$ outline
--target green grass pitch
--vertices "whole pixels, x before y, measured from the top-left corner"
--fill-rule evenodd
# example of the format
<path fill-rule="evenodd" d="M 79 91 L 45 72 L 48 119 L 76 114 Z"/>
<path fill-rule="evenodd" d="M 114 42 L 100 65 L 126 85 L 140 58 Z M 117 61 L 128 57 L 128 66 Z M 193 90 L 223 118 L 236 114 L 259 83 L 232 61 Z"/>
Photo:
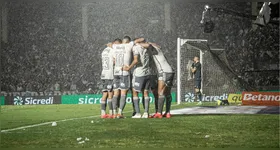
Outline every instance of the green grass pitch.
<path fill-rule="evenodd" d="M 89 105 L 55 105 L 9 106 L 1 106 L 1 130 L 9 129 L 48 122 L 57 121 L 57 126 L 52 127 L 50 123 L 40 126 L 6 132 L 1 132 L 1 148 L 185 148 L 192 147 L 196 148 L 213 147 L 217 148 L 230 147 L 238 147 L 279 148 L 279 115 L 194 115 L 174 116 L 169 119 L 164 118 L 160 119 L 131 119 L 132 108 L 129 103 L 125 109 L 125 119 L 99 119 L 100 109 L 100 105 Z M 186 104 L 176 105 L 174 104 L 171 109 L 189 107 L 194 104 Z M 78 137 L 86 138 L 90 139 L 81 144 L 77 141 Z M 90 118 L 82 118 L 82 117 L 94 116 Z M 79 119 L 71 120 L 71 118 L 81 118 Z M 60 122 L 57 120 L 66 120 Z M 151 104 L 151 108 L 155 107 Z M 152 108 L 151 112 L 155 111 Z"/>

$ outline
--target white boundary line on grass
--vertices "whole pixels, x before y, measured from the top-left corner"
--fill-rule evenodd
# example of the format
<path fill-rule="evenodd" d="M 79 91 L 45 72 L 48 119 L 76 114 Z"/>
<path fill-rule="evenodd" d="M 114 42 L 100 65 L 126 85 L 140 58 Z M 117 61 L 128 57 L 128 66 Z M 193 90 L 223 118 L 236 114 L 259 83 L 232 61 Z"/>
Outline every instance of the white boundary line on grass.
<path fill-rule="evenodd" d="M 96 115 L 94 116 L 83 117 L 77 118 L 72 118 L 60 120 L 56 121 L 46 122 L 38 124 L 31 125 L 19 127 L 10 129 L 2 130 L 1 129 L 1 133 L 9 132 L 12 131 L 24 129 L 29 128 L 40 126 L 47 125 L 47 124 L 51 124 L 53 122 L 62 122 L 76 120 L 80 119 L 93 118 L 99 117 L 101 115 Z M 172 106 L 176 106 L 180 104 L 175 104 L 177 105 L 170 105 Z M 124 112 L 124 113 L 128 113 L 133 111 L 129 111 L 128 112 Z"/>
<path fill-rule="evenodd" d="M 38 124 L 31 125 L 19 127 L 10 129 L 2 130 L 1 129 L 1 133 L 13 131 L 18 130 L 29 128 L 40 126 L 47 125 L 47 124 L 51 124 L 53 122 L 62 122 L 75 120 L 79 119 L 94 118 L 99 116 L 101 115 L 98 115 L 94 116 L 83 117 L 77 118 L 73 118 L 61 120 L 56 121 L 46 122 Z"/>

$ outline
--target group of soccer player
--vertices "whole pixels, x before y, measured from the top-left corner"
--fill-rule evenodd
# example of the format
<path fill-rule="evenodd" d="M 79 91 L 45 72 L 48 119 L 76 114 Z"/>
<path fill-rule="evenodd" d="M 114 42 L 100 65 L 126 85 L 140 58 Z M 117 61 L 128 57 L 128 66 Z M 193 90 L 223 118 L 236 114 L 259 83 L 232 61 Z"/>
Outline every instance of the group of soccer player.
<path fill-rule="evenodd" d="M 132 118 L 160 118 L 164 117 L 169 118 L 171 117 L 170 111 L 172 98 L 171 95 L 171 90 L 175 73 L 174 70 L 168 62 L 162 51 L 160 46 L 157 44 L 148 42 L 143 38 L 137 38 L 132 41 L 129 36 L 126 36 L 122 39 L 116 39 L 112 42 L 108 43 L 106 48 L 102 51 L 102 70 L 101 77 L 103 88 L 102 92 L 103 94 L 101 101 L 101 118 L 124 118 L 123 112 L 126 104 L 127 91 L 132 90 L 132 97 L 133 111 Z M 155 98 L 155 111 L 154 115 L 149 115 L 149 107 L 150 101 L 149 92 L 152 92 Z M 141 113 L 139 103 L 139 92 L 143 95 L 142 101 L 144 109 L 143 115 Z M 163 115 L 163 111 L 164 103 L 166 103 L 166 110 Z M 106 109 L 107 105 L 109 109 L 109 113 L 106 113 Z"/>

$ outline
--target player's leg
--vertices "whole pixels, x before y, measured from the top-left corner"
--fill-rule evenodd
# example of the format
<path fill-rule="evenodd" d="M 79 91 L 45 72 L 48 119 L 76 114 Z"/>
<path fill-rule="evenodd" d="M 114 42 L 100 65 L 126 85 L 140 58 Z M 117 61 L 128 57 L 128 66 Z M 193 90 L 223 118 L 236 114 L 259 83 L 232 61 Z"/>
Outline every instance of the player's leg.
<path fill-rule="evenodd" d="M 165 83 L 166 85 L 166 89 L 164 95 L 165 95 L 166 103 L 166 111 L 164 115 L 165 117 L 170 118 L 171 116 L 170 112 L 172 99 L 171 92 L 171 88 L 172 90 L 174 75 L 176 74 L 172 73 L 166 73 Z"/>
<path fill-rule="evenodd" d="M 101 107 L 101 118 L 107 118 L 106 111 L 106 102 L 108 95 L 108 91 L 106 87 L 107 83 L 106 80 L 102 80 L 103 87 L 102 94 L 101 103 L 100 101 Z"/>
<path fill-rule="evenodd" d="M 160 76 L 158 82 L 158 110 L 155 116 L 155 118 L 162 118 L 162 113 L 164 105 L 165 96 L 164 95 L 166 86 L 164 80 L 163 81 L 163 76 Z"/>
<path fill-rule="evenodd" d="M 149 80 L 150 85 L 150 89 L 153 94 L 154 98 L 155 112 L 156 113 L 152 116 L 150 116 L 150 118 L 154 118 L 155 115 L 158 110 L 158 79 L 156 75 L 151 75 L 150 78 L 150 82 Z"/>
<path fill-rule="evenodd" d="M 113 83 L 112 82 L 114 81 L 110 81 L 109 85 L 108 86 L 108 96 L 107 100 L 108 100 L 109 114 L 109 118 L 114 118 L 113 113 L 113 106 L 112 102 L 113 94 Z"/>
<path fill-rule="evenodd" d="M 172 99 L 171 92 L 171 87 L 167 87 L 165 91 L 166 106 L 166 110 L 164 115 L 163 116 L 163 117 L 170 118 L 171 116 L 170 112 L 171 108 Z"/>
<path fill-rule="evenodd" d="M 136 113 L 132 118 L 141 118 L 140 109 L 139 102 L 139 98 L 138 93 L 142 91 L 143 87 L 144 79 L 144 77 L 135 77 L 135 81 L 133 87 L 134 87 L 133 90 L 133 100 Z"/>
<path fill-rule="evenodd" d="M 133 101 L 134 105 L 135 115 L 131 117 L 134 118 L 141 118 L 140 108 L 139 103 L 138 90 L 137 92 L 134 88 L 133 91 Z"/>
<path fill-rule="evenodd" d="M 195 97 L 198 97 L 199 101 L 197 104 L 197 105 L 201 105 L 202 103 L 202 94 L 200 90 L 201 86 L 201 80 L 195 80 Z"/>
<path fill-rule="evenodd" d="M 132 106 L 133 110 L 132 117 L 136 114 L 135 105 L 134 106 L 133 95 L 133 90 L 135 81 L 135 77 L 133 73 L 131 84 L 131 88 L 130 88 L 132 95 Z"/>
<path fill-rule="evenodd" d="M 149 95 L 150 83 L 150 78 L 151 77 L 147 76 L 145 78 L 145 87 L 143 91 L 141 92 L 143 92 L 143 96 L 144 98 L 143 103 L 145 107 L 144 108 L 144 112 L 142 116 L 142 118 L 148 118 L 149 116 L 149 111 L 150 99 Z"/>
<path fill-rule="evenodd" d="M 120 81 L 121 94 L 120 103 L 119 110 L 118 114 L 119 118 L 123 118 L 123 111 L 125 107 L 126 103 L 126 98 L 128 90 L 130 87 L 130 77 L 129 75 L 127 76 L 121 76 L 121 81 L 120 79 L 121 83 Z"/>
<path fill-rule="evenodd" d="M 120 89 L 119 91 L 120 84 L 120 80 L 119 76 L 115 76 L 113 83 L 113 91 L 112 104 L 114 117 L 116 117 L 117 113 L 118 103 L 118 98 L 120 94 Z"/>

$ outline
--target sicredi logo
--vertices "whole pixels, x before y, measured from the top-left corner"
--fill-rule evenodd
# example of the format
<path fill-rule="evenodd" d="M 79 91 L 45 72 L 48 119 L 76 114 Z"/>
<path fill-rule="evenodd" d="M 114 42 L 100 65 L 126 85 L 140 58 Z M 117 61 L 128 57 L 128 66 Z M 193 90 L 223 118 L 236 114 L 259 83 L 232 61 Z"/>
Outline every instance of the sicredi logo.
<path fill-rule="evenodd" d="M 227 100 L 228 98 L 228 94 L 223 93 L 225 94 L 218 96 L 204 96 L 203 101 L 209 101 L 210 102 L 220 100 Z"/>
<path fill-rule="evenodd" d="M 78 104 L 95 104 L 100 103 L 101 98 L 88 98 L 88 96 L 85 96 L 85 98 L 79 98 L 79 100 Z"/>
<path fill-rule="evenodd" d="M 27 105 L 44 105 L 53 104 L 53 99 L 54 99 L 53 97 L 41 98 L 25 97 L 16 96 L 15 98 L 14 96 L 14 105 L 24 105 L 22 104 Z"/>
<path fill-rule="evenodd" d="M 185 96 L 185 101 L 188 102 L 194 102 L 195 98 L 194 94 L 192 93 L 187 93 Z"/>
<path fill-rule="evenodd" d="M 217 96 L 209 96 L 205 95 L 202 97 L 202 101 L 209 102 L 211 102 L 219 100 L 227 100 L 228 98 L 228 94 L 224 93 L 223 95 Z M 187 93 L 185 96 L 185 101 L 188 102 L 194 102 L 195 100 L 195 96 L 197 96 L 192 93 Z"/>
<path fill-rule="evenodd" d="M 26 97 L 25 99 L 25 103 L 23 104 L 28 105 L 39 105 L 37 104 L 44 105 L 53 104 L 53 100 L 54 98 L 53 97 L 49 97 L 45 99 L 38 99 L 31 97 Z"/>
<path fill-rule="evenodd" d="M 278 106 L 280 105 L 279 100 L 280 102 L 280 97 L 279 92 L 243 92 L 242 95 L 242 104 L 245 105 L 256 105 L 273 106 Z"/>
<path fill-rule="evenodd" d="M 86 97 L 82 97 L 78 99 L 78 104 L 100 104 L 101 98 L 102 97 L 92 97 L 84 96 Z M 126 103 L 130 104 L 131 102 L 132 104 L 132 97 L 126 97 Z M 150 97 L 150 103 L 154 102 L 153 101 L 153 97 Z M 139 102 L 142 102 L 143 98 L 142 100 L 142 97 L 139 97 Z"/>

